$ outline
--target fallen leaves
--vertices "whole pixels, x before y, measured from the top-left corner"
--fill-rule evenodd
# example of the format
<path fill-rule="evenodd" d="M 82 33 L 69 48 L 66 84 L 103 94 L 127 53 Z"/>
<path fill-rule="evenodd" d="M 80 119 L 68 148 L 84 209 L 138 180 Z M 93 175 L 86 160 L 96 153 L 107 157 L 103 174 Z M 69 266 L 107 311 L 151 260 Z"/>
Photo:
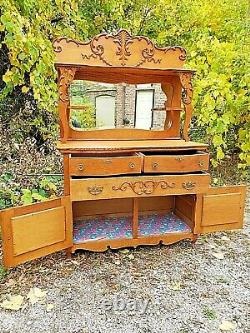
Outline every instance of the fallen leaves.
<path fill-rule="evenodd" d="M 13 310 L 16 311 L 22 308 L 24 300 L 24 297 L 20 295 L 8 295 L 7 298 L 7 300 L 4 300 L 0 305 L 3 309 Z"/>
<path fill-rule="evenodd" d="M 16 285 L 16 281 L 13 279 L 9 279 L 9 280 L 6 284 L 7 287 L 11 287 Z"/>
<path fill-rule="evenodd" d="M 25 299 L 27 299 L 31 305 L 33 305 L 39 302 L 44 304 L 47 291 L 41 289 L 36 287 L 33 288 L 30 288 L 29 292 L 26 297 L 25 297 L 21 295 L 6 295 L 7 299 L 0 303 L 0 307 L 7 310 L 12 310 L 16 311 L 19 310 L 25 306 Z M 51 304 L 47 304 L 47 311 L 51 311 L 54 307 L 55 306 Z"/>
<path fill-rule="evenodd" d="M 220 260 L 223 260 L 224 258 L 224 254 L 221 252 L 212 252 L 212 255 L 216 258 Z"/>
<path fill-rule="evenodd" d="M 226 236 L 222 236 L 221 239 L 223 241 L 227 241 L 225 242 L 231 241 L 229 240 L 231 239 Z"/>
<path fill-rule="evenodd" d="M 46 310 L 48 311 L 46 312 L 49 312 L 54 309 L 55 305 L 53 304 L 47 304 Z"/>
<path fill-rule="evenodd" d="M 222 331 L 231 331 L 235 329 L 236 328 L 236 324 L 226 320 L 223 320 L 221 324 L 219 325 L 219 329 Z"/>
<path fill-rule="evenodd" d="M 132 253 L 128 255 L 127 258 L 131 260 L 133 260 L 135 258 L 133 254 Z"/>
<path fill-rule="evenodd" d="M 182 283 L 180 282 L 176 282 L 172 283 L 169 287 L 169 289 L 173 290 L 174 291 L 178 291 L 182 289 Z"/>
<path fill-rule="evenodd" d="M 45 291 L 43 291 L 39 288 L 33 287 L 35 288 L 31 288 L 27 296 L 27 297 L 32 305 L 38 302 L 39 301 L 43 300 L 45 297 L 47 292 Z"/>
<path fill-rule="evenodd" d="M 130 250 L 125 248 L 126 249 L 121 249 L 119 252 L 123 254 L 127 254 L 130 253 Z"/>

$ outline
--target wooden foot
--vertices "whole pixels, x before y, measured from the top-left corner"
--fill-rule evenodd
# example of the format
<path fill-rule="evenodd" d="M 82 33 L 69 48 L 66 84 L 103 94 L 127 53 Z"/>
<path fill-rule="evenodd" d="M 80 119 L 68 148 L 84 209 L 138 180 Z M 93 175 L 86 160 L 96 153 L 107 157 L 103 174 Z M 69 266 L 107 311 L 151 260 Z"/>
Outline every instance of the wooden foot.
<path fill-rule="evenodd" d="M 66 257 L 69 259 L 73 258 L 72 257 L 72 253 L 71 248 L 67 248 L 65 251 L 66 253 Z"/>
<path fill-rule="evenodd" d="M 196 236 L 195 234 L 191 242 L 192 247 L 195 248 L 195 244 L 197 240 L 199 235 L 197 234 Z"/>

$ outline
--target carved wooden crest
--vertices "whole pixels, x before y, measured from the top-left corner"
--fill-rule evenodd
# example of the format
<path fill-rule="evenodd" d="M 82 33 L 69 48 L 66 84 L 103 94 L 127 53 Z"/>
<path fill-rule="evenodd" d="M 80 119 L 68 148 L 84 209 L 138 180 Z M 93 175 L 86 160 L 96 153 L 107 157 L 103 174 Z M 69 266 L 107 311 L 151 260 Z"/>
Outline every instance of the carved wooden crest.
<path fill-rule="evenodd" d="M 186 52 L 184 48 L 178 46 L 161 48 L 154 45 L 154 43 L 146 37 L 136 36 L 131 36 L 129 32 L 125 30 L 121 30 L 116 34 L 112 35 L 112 34 L 103 33 L 96 36 L 90 41 L 85 43 L 63 37 L 55 40 L 53 44 L 56 55 L 56 64 L 85 65 L 89 66 L 116 67 L 126 67 L 149 68 L 163 69 L 172 68 L 182 68 L 186 57 Z"/>

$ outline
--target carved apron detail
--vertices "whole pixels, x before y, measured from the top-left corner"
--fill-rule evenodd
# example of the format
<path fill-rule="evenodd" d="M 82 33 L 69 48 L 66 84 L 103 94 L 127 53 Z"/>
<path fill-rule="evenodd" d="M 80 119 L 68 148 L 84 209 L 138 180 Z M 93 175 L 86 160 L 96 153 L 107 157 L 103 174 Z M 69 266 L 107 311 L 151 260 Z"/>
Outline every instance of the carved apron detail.
<path fill-rule="evenodd" d="M 130 188 L 134 193 L 138 195 L 144 195 L 142 194 L 151 195 L 159 185 L 161 189 L 173 188 L 175 187 L 175 183 L 169 183 L 165 181 L 157 181 L 159 182 L 148 180 L 150 181 L 123 182 L 120 186 L 114 186 L 113 185 L 112 190 L 116 191 L 120 190 L 121 191 L 125 191 Z"/>

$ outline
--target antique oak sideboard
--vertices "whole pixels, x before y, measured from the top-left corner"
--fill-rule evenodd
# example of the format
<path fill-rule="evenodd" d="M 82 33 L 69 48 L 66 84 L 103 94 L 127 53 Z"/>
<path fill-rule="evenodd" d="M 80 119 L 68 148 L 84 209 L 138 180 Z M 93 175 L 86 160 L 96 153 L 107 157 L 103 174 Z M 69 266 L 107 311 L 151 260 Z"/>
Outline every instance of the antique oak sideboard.
<path fill-rule="evenodd" d="M 64 196 L 54 200 L 3 210 L 1 214 L 4 266 L 9 267 L 64 249 L 69 255 L 79 249 L 94 251 L 104 251 L 109 248 L 136 247 L 142 245 L 171 244 L 187 238 L 194 242 L 199 234 L 242 228 L 246 186 L 238 186 L 210 188 L 208 145 L 189 141 L 189 128 L 192 115 L 192 77 L 195 71 L 183 68 L 187 52 L 181 47 L 158 48 L 146 37 L 132 36 L 125 30 L 121 30 L 113 35 L 104 33 L 96 36 L 90 41 L 85 43 L 66 38 L 58 38 L 53 42 L 56 59 L 55 65 L 58 73 L 60 132 L 61 139 L 57 147 L 63 155 L 64 173 Z M 160 85 L 165 97 L 165 102 L 158 112 L 164 112 L 165 118 L 163 126 L 160 130 L 125 127 L 80 130 L 73 127 L 70 120 L 71 108 L 69 89 L 73 80 L 83 80 L 113 84 L 141 85 L 154 83 Z"/>

